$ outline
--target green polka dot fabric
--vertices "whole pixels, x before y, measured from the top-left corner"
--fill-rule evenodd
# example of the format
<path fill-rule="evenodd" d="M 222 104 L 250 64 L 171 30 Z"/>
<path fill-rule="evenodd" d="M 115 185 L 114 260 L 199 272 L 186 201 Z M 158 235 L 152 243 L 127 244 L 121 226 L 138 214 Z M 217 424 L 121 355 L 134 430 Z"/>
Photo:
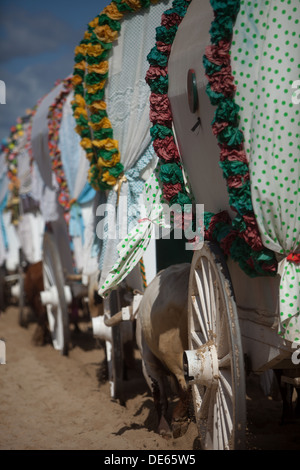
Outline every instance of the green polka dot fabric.
<path fill-rule="evenodd" d="M 292 86 L 295 81 L 300 79 L 300 0 L 249 1 L 243 0 L 234 28 L 231 51 L 231 59 L 233 74 L 237 86 L 236 102 L 240 107 L 240 125 L 245 137 L 245 149 L 248 157 L 251 181 L 252 202 L 263 244 L 284 259 L 280 264 L 281 279 L 279 296 L 280 334 L 289 341 L 300 341 L 300 265 L 287 260 L 288 253 L 300 253 L 300 104 L 293 103 L 292 96 L 295 90 Z"/>
<path fill-rule="evenodd" d="M 160 167 L 159 163 L 155 170 L 145 184 L 143 192 L 144 206 L 144 213 L 138 223 L 124 239 L 118 244 L 118 260 L 112 268 L 98 292 L 105 299 L 109 294 L 132 270 L 137 264 L 145 252 L 153 235 L 153 224 L 166 228 L 171 228 L 164 215 L 163 204 L 163 198 L 161 184 L 157 177 Z"/>

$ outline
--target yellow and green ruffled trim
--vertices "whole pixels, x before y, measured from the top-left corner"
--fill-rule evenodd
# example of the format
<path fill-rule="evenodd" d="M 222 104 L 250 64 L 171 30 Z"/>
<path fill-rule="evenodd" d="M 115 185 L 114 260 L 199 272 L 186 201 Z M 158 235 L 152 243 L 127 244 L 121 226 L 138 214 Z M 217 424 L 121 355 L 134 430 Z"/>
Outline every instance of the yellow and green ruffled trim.
<path fill-rule="evenodd" d="M 72 103 L 73 112 L 76 122 L 76 132 L 81 136 L 81 145 L 84 149 L 90 164 L 88 175 L 88 181 L 95 190 L 109 190 L 113 188 L 124 173 L 118 142 L 114 137 L 111 123 L 107 114 L 107 108 L 105 100 L 105 87 L 109 73 L 109 54 L 121 31 L 121 21 L 126 14 L 137 12 L 142 9 L 148 8 L 152 4 L 157 3 L 158 0 L 113 0 L 95 19 L 89 23 L 83 39 L 75 50 L 75 63 L 72 82 L 74 90 L 74 99 Z"/>

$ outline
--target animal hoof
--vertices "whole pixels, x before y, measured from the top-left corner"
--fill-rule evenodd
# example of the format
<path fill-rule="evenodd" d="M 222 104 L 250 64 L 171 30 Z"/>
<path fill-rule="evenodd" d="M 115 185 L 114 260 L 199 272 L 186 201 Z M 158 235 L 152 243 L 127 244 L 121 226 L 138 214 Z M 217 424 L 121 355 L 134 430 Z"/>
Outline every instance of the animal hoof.
<path fill-rule="evenodd" d="M 161 436 L 162 437 L 166 440 L 170 440 L 172 438 L 172 434 L 171 431 L 169 431 L 163 430 L 164 431 L 160 431 L 159 435 L 160 433 Z"/>
<path fill-rule="evenodd" d="M 38 324 L 32 338 L 32 342 L 34 346 L 39 347 L 46 345 L 48 342 L 49 344 L 50 337 L 50 333 L 42 327 L 39 325 Z"/>
<path fill-rule="evenodd" d="M 168 440 L 172 438 L 172 432 L 165 418 L 163 417 L 162 417 L 159 424 L 158 431 L 161 436 L 165 439 Z"/>
<path fill-rule="evenodd" d="M 174 421 L 172 424 L 173 437 L 176 438 L 178 438 L 184 435 L 187 431 L 189 423 L 188 421 Z"/>

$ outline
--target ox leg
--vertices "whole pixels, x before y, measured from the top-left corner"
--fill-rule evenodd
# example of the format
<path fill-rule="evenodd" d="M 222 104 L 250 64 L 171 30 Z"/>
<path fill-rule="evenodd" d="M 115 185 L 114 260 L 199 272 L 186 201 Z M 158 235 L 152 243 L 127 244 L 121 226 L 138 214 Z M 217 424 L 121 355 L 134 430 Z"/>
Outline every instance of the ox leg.
<path fill-rule="evenodd" d="M 167 415 L 168 405 L 168 401 L 167 396 L 165 390 L 166 389 L 165 385 L 164 377 L 160 374 L 155 373 L 150 377 L 152 384 L 152 392 L 154 403 L 158 418 L 158 432 L 162 437 L 167 438 L 172 437 L 172 432 L 168 423 Z M 155 376 L 155 379 L 152 377 Z"/>
<path fill-rule="evenodd" d="M 42 261 L 34 264 L 29 265 L 27 269 L 24 281 L 24 290 L 26 297 L 27 301 L 29 305 L 33 311 L 37 319 L 37 325 L 32 338 L 32 341 L 35 346 L 42 346 L 50 342 L 50 335 L 48 327 L 46 310 L 41 301 L 40 293 L 43 289 L 43 280 Z"/>
<path fill-rule="evenodd" d="M 74 298 L 72 298 L 72 302 L 70 308 L 70 321 L 74 324 L 74 328 L 75 332 L 79 333 L 81 331 L 78 324 L 79 320 L 79 304 L 78 299 Z"/>
<path fill-rule="evenodd" d="M 48 327 L 48 321 L 47 314 L 46 310 L 41 301 L 39 292 L 34 294 L 34 296 L 31 302 L 31 306 L 36 314 L 37 320 L 37 325 L 33 334 L 32 341 L 35 346 L 43 346 L 47 344 L 51 343 L 51 338 L 50 333 Z"/>
<path fill-rule="evenodd" d="M 168 403 L 165 380 L 165 372 L 160 362 L 151 352 L 145 344 L 143 347 L 143 352 L 144 356 L 142 360 L 144 377 L 152 393 L 154 404 L 158 419 L 158 433 L 165 438 L 169 438 L 172 437 L 172 432 L 168 423 L 167 415 Z M 145 354 L 147 358 L 145 361 Z"/>
<path fill-rule="evenodd" d="M 142 369 L 145 380 L 151 391 L 158 418 L 158 433 L 167 438 L 172 437 L 172 433 L 168 423 L 166 414 L 167 412 L 167 400 L 166 389 L 164 385 L 164 376 L 165 372 L 159 360 L 153 355 L 144 339 L 141 328 L 140 319 L 138 315 L 136 323 L 136 341 L 141 354 L 142 362 Z"/>
<path fill-rule="evenodd" d="M 179 400 L 173 411 L 172 416 L 172 421 L 171 425 L 172 427 L 173 437 L 176 438 L 182 436 L 187 430 L 189 423 L 189 414 L 190 406 L 191 392 L 190 387 L 187 387 L 185 382 L 184 377 L 176 377 L 178 381 L 178 392 Z"/>

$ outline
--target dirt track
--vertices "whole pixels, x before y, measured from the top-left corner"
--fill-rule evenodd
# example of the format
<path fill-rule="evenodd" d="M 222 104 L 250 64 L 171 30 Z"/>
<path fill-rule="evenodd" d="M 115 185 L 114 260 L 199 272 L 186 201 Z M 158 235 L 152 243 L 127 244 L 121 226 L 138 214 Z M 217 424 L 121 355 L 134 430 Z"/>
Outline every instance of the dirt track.
<path fill-rule="evenodd" d="M 0 315 L 0 338 L 6 341 L 6 365 L 0 365 L 0 388 L 1 392 L 0 411 L 0 450 L 184 450 L 195 450 L 199 448 L 195 424 L 191 423 L 185 435 L 177 439 L 167 441 L 155 433 L 156 420 L 152 400 L 141 372 L 139 358 L 136 359 L 136 369 L 132 374 L 127 384 L 127 399 L 125 407 L 110 399 L 109 386 L 105 376 L 105 356 L 103 348 L 92 336 L 90 322 L 86 321 L 80 324 L 81 333 L 72 332 L 72 347 L 68 357 L 61 356 L 50 344 L 43 347 L 32 346 L 31 339 L 35 326 L 32 322 L 26 330 L 18 326 L 18 310 L 14 307 L 9 307 L 5 313 Z M 248 431 L 248 449 L 300 450 L 300 423 L 295 423 L 280 427 L 281 402 L 270 400 L 260 391 L 256 377 L 250 377 L 247 381 Z"/>

